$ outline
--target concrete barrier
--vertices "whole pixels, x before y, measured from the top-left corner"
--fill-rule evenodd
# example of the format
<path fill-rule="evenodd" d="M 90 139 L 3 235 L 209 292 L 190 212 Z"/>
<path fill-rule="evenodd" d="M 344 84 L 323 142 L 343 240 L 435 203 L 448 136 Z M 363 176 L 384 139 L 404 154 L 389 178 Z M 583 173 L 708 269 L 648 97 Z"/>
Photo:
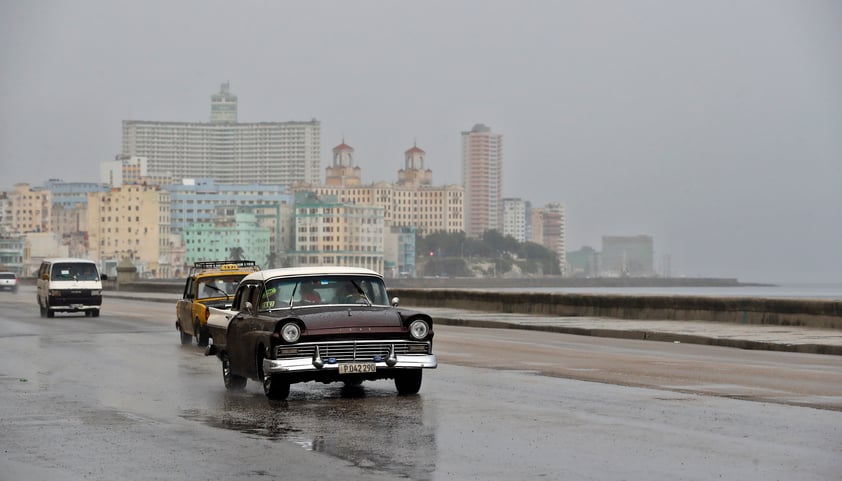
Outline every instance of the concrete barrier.
<path fill-rule="evenodd" d="M 442 307 L 493 312 L 564 316 L 579 316 L 647 320 L 683 320 L 704 321 L 842 329 L 842 301 L 826 300 L 691 296 L 609 295 L 595 294 L 543 293 L 521 293 L 434 289 L 390 289 L 389 294 L 400 298 L 401 304 L 423 307 Z"/>
<path fill-rule="evenodd" d="M 842 301 L 832 300 L 697 296 L 671 296 L 509 292 L 448 289 L 423 289 L 389 288 L 389 295 L 400 297 L 402 305 L 437 307 L 495 312 L 580 317 L 594 317 L 647 320 L 703 321 L 842 329 Z M 154 281 L 129 282 L 116 288 L 121 291 L 170 293 L 180 296 L 184 282 Z"/>

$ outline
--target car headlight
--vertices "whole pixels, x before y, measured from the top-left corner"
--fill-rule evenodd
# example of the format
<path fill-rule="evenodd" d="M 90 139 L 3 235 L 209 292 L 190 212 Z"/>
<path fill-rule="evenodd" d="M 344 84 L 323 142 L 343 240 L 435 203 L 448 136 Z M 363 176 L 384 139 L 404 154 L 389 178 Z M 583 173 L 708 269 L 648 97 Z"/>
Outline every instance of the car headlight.
<path fill-rule="evenodd" d="M 290 322 L 284 325 L 281 330 L 281 336 L 285 342 L 292 343 L 296 342 L 299 340 L 301 332 L 299 326 L 295 323 Z"/>
<path fill-rule="evenodd" d="M 426 321 L 418 319 L 412 322 L 409 326 L 409 332 L 412 337 L 417 340 L 422 340 L 426 338 L 429 332 L 429 326 Z"/>

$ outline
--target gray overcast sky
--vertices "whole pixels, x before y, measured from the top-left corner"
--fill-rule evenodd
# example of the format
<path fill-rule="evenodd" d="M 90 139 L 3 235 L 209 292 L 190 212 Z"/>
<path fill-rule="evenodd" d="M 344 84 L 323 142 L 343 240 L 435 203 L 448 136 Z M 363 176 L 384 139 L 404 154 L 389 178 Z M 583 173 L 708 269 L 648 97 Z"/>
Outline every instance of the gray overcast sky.
<path fill-rule="evenodd" d="M 842 269 L 842 3 L 837 0 L 573 1 L 171 1 L 1 1 L 0 6 L 0 189 L 7 190 L 20 181 L 40 186 L 48 177 L 72 181 L 98 181 L 98 165 L 121 151 L 121 120 L 208 121 L 211 95 L 227 80 L 238 97 L 240 122 L 320 119 L 322 126 L 322 166 L 343 138 L 353 147 L 365 181 L 395 181 L 406 150 L 418 141 L 437 185 L 461 183 L 460 133 L 481 122 L 504 135 L 504 196 L 528 199 L 538 207 L 555 200 L 566 204 L 568 249 L 601 245 L 601 235 L 653 235 L 658 263 L 669 254 L 674 275 L 738 277 L 741 281 L 840 281 Z"/>

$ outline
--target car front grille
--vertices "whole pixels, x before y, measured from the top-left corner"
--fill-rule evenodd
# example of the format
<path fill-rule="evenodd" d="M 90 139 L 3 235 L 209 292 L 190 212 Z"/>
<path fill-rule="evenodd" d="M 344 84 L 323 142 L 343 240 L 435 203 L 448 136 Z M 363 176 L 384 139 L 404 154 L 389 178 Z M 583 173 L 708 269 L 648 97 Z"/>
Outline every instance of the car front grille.
<path fill-rule="evenodd" d="M 65 298 L 71 299 L 76 298 L 87 298 L 91 296 L 91 289 L 67 289 L 59 291 L 60 297 Z"/>
<path fill-rule="evenodd" d="M 417 354 L 430 354 L 431 346 L 429 342 L 419 341 L 380 341 L 358 340 L 356 341 L 336 341 L 312 343 L 304 343 L 289 345 L 280 345 L 275 348 L 276 359 L 290 358 L 307 356 L 312 358 L 318 346 L 320 358 L 327 359 L 332 358 L 339 362 L 364 361 L 373 360 L 377 358 L 385 359 L 389 353 L 392 345 L 396 355 Z"/>

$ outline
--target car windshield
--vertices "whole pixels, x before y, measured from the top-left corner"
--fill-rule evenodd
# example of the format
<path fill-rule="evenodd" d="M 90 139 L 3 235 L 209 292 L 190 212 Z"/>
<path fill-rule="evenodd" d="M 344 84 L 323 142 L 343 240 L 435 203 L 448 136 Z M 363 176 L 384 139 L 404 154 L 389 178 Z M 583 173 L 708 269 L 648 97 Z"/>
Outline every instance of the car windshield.
<path fill-rule="evenodd" d="M 15 274 L 11 273 L 0 273 L 0 279 L 15 279 Z"/>
<path fill-rule="evenodd" d="M 240 281 L 245 275 L 231 276 L 203 278 L 198 281 L 198 299 L 206 298 L 233 297 Z"/>
<path fill-rule="evenodd" d="M 360 276 L 334 275 L 328 276 L 272 279 L 266 283 L 266 288 L 261 296 L 260 309 L 264 310 L 289 307 L 321 305 L 388 305 L 388 296 L 383 282 L 380 278 L 372 276 Z"/>
<path fill-rule="evenodd" d="M 52 279 L 57 280 L 95 281 L 100 279 L 95 265 L 91 263 L 57 263 L 53 265 L 52 272 Z"/>

